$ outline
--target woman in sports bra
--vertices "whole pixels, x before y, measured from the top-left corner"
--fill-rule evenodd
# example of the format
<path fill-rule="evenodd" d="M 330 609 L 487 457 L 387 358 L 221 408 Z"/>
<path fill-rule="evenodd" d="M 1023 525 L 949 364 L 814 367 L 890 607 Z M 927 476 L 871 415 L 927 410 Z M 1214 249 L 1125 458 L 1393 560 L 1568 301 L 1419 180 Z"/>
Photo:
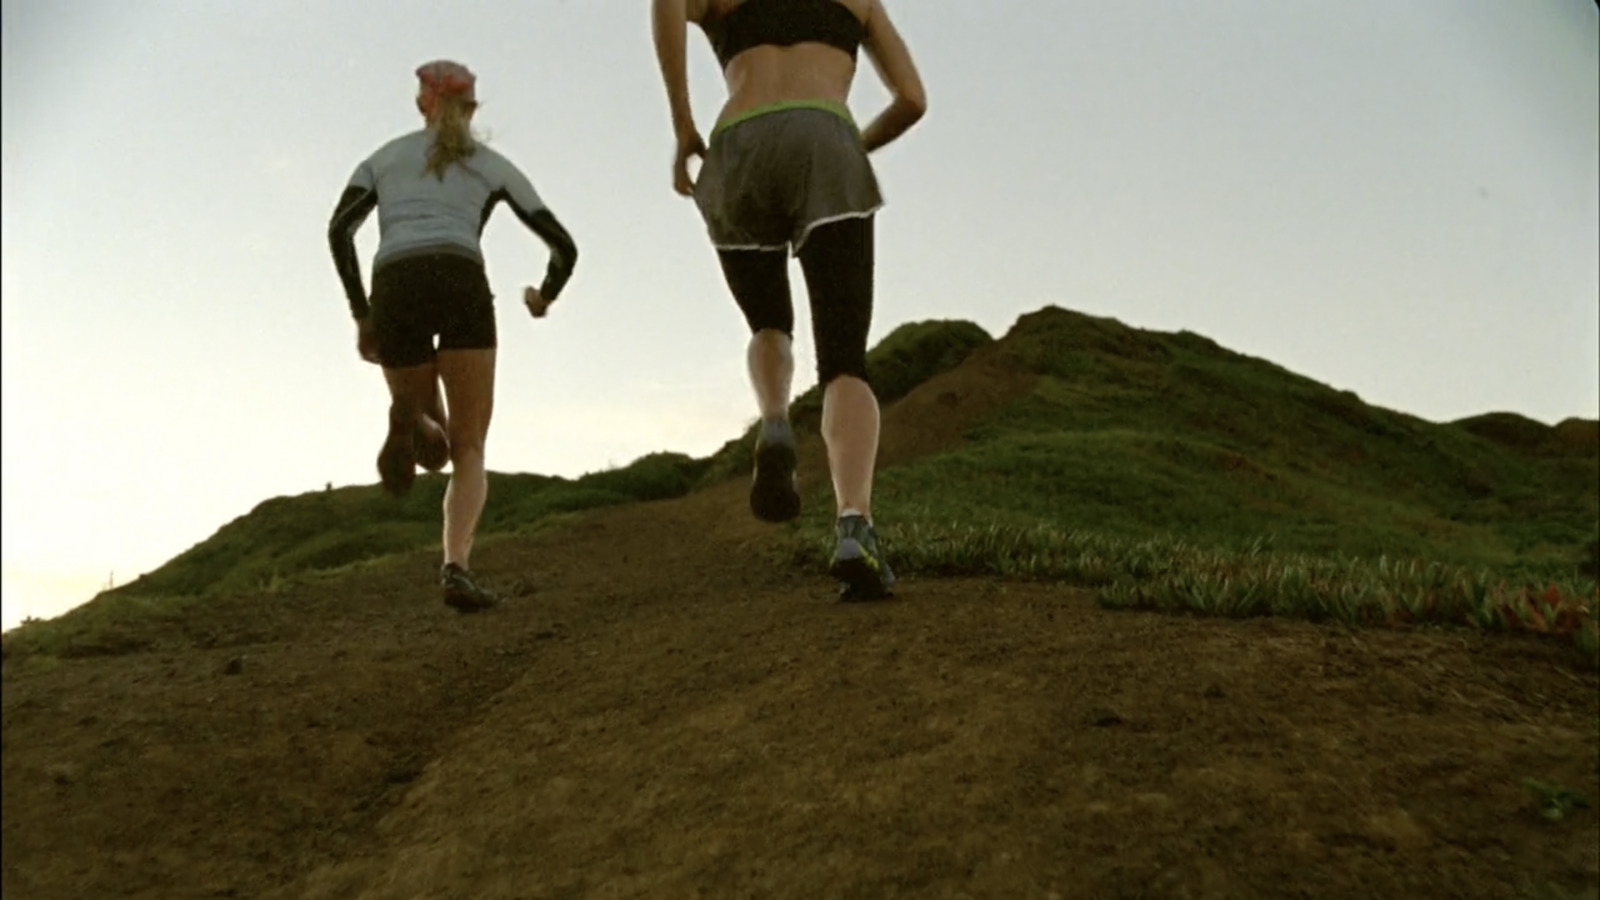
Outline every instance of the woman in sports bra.
<path fill-rule="evenodd" d="M 468 559 L 487 490 L 483 450 L 493 405 L 496 322 L 480 244 L 480 235 L 494 207 L 503 200 L 523 223 L 548 245 L 550 257 L 542 285 L 525 289 L 524 302 L 533 316 L 541 318 L 571 277 L 578 248 L 522 172 L 504 156 L 477 141 L 469 127 L 476 107 L 474 75 L 461 64 L 440 60 L 420 66 L 417 105 L 425 127 L 388 142 L 357 167 L 335 209 L 328 232 L 333 256 L 356 324 L 360 357 L 382 366 L 391 395 L 388 434 L 377 461 L 383 488 L 399 496 L 410 490 L 418 463 L 430 471 L 453 467 L 443 506 L 443 565 L 441 579 L 445 602 L 463 613 L 494 605 L 494 595 L 475 584 Z M 379 214 L 380 243 L 373 264 L 371 302 L 366 298 L 353 236 L 374 208 Z"/>
<path fill-rule="evenodd" d="M 788 420 L 792 373 L 793 314 L 788 279 L 787 251 L 799 258 L 810 300 L 819 383 L 825 387 L 822 426 L 836 501 L 837 544 L 831 566 L 845 600 L 872 599 L 891 594 L 894 579 L 878 548 L 872 524 L 871 490 L 879 433 L 879 405 L 866 379 L 865 354 L 872 307 L 873 216 L 883 203 L 867 154 L 895 139 L 923 116 L 927 102 L 909 52 L 879 0 L 654 0 L 652 28 L 671 110 L 677 145 L 672 174 L 674 189 L 695 199 L 719 257 L 725 278 L 753 333 L 747 349 L 748 366 L 761 417 L 749 505 L 757 518 L 781 523 L 800 513 L 794 440 Z M 701 27 L 723 67 L 728 95 L 706 145 L 695 123 L 686 91 L 686 34 L 689 21 Z M 860 130 L 845 104 L 863 47 L 893 96 L 890 107 Z M 687 162 L 696 155 L 704 158 L 697 178 L 691 181 Z"/>

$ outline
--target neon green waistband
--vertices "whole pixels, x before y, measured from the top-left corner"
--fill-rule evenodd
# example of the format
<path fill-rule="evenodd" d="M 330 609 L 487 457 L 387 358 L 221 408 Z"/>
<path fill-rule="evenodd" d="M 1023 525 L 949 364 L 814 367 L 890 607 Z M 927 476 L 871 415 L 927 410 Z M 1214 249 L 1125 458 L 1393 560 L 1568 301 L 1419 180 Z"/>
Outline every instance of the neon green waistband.
<path fill-rule="evenodd" d="M 837 101 L 828 99 L 802 99 L 778 101 L 745 109 L 717 123 L 712 130 L 710 137 L 737 124 L 762 115 L 793 109 L 816 109 L 834 113 L 859 131 L 847 106 Z"/>

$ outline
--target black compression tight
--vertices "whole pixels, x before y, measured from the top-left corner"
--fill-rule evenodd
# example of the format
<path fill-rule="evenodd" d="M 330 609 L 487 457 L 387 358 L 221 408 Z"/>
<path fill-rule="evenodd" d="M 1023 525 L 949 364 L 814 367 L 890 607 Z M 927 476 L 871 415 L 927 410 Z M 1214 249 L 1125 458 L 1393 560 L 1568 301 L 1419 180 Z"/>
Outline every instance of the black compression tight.
<path fill-rule="evenodd" d="M 872 216 L 846 219 L 816 227 L 805 240 L 798 254 L 809 294 L 819 382 L 824 387 L 835 378 L 845 374 L 866 380 L 865 352 L 872 314 L 874 253 Z M 793 337 L 794 316 L 788 276 L 787 255 L 783 250 L 718 250 L 727 284 L 753 332 L 772 329 Z"/>

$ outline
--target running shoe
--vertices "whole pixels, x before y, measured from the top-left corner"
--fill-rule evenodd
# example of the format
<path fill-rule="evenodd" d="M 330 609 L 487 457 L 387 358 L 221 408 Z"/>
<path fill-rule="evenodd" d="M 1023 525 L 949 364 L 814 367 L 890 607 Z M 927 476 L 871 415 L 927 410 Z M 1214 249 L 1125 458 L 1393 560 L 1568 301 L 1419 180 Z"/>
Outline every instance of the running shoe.
<path fill-rule="evenodd" d="M 414 483 L 416 464 L 416 439 L 417 431 L 413 422 L 404 417 L 399 417 L 391 410 L 388 434 L 377 460 L 377 467 L 384 490 L 394 496 L 399 497 L 408 493 Z"/>
<path fill-rule="evenodd" d="M 839 519 L 836 525 L 837 542 L 829 573 L 840 581 L 840 600 L 845 601 L 857 601 L 881 599 L 892 595 L 895 578 L 879 550 L 874 528 L 862 515 L 849 515 Z"/>
<path fill-rule="evenodd" d="M 795 440 L 789 421 L 775 418 L 762 420 L 754 454 L 755 462 L 750 498 L 750 510 L 760 520 L 773 523 L 790 521 L 799 515 L 801 504 L 796 471 L 797 457 Z"/>
<path fill-rule="evenodd" d="M 470 572 L 455 563 L 448 563 L 443 566 L 441 573 L 441 581 L 444 603 L 462 613 L 473 613 L 494 607 L 499 603 L 495 594 L 476 585 Z"/>
<path fill-rule="evenodd" d="M 414 445 L 418 465 L 429 472 L 438 473 L 450 462 L 450 445 L 442 429 L 435 425 L 430 429 L 431 418 L 419 417 L 415 429 Z"/>

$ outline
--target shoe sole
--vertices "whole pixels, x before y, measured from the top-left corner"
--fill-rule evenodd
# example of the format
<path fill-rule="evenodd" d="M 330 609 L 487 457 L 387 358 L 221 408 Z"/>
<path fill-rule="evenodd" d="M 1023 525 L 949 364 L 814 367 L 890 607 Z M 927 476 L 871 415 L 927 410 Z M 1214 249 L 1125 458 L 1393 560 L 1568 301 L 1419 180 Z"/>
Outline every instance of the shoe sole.
<path fill-rule="evenodd" d="M 771 523 L 789 522 L 799 516 L 802 501 L 795 483 L 796 453 L 793 444 L 774 443 L 758 446 L 755 456 L 755 472 L 750 495 L 750 509 L 759 520 Z"/>
<path fill-rule="evenodd" d="M 474 591 L 463 588 L 446 587 L 444 591 L 444 603 L 461 613 L 474 613 L 489 609 L 496 605 L 495 601 L 480 591 Z"/>
<path fill-rule="evenodd" d="M 841 545 L 839 554 L 830 566 L 830 575 L 843 583 L 840 593 L 840 600 L 847 602 L 864 601 L 881 599 L 893 596 L 892 583 L 883 577 L 881 563 L 871 558 L 853 541 L 848 541 Z"/>
<path fill-rule="evenodd" d="M 417 429 L 414 446 L 416 450 L 415 456 L 418 465 L 429 472 L 436 473 L 442 470 L 450 461 L 450 451 L 448 440 L 442 436 L 437 439 L 431 439 L 430 433 L 419 425 Z"/>

